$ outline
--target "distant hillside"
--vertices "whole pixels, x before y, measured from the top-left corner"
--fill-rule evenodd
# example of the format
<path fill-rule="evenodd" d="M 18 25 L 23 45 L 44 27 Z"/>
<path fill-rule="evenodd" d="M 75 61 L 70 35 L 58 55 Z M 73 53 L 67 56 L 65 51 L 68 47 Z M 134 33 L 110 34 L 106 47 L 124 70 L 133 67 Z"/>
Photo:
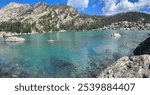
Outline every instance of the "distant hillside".
<path fill-rule="evenodd" d="M 39 3 L 33 6 L 23 4 L 13 3 L 15 2 L 11 3 L 1 9 L 0 10 L 0 31 L 6 31 L 22 33 L 33 32 L 55 32 L 63 30 L 82 30 L 101 29 L 110 29 L 106 27 L 114 23 L 119 23 L 124 21 L 129 22 L 131 23 L 130 27 L 128 28 L 132 27 L 132 23 L 131 22 L 135 22 L 134 25 L 135 28 L 136 22 L 140 22 L 142 23 L 138 23 L 139 28 L 144 25 L 145 25 L 145 23 L 149 26 L 145 27 L 144 27 L 141 29 L 145 28 L 150 29 L 149 27 L 150 21 L 150 14 L 141 13 L 137 12 L 133 12 L 123 13 L 112 16 L 91 16 L 86 14 L 82 14 L 78 13 L 75 9 L 69 6 L 65 5 L 61 5 L 49 6 L 48 4 L 44 3 Z M 122 28 L 122 24 L 118 26 Z"/>
<path fill-rule="evenodd" d="M 113 16 L 103 17 L 103 21 L 106 22 L 108 23 L 106 24 L 111 24 L 112 23 L 124 21 L 135 22 L 142 20 L 146 23 L 150 22 L 150 14 L 143 13 L 137 12 L 126 12 L 128 13 L 123 13 L 117 14 Z"/>

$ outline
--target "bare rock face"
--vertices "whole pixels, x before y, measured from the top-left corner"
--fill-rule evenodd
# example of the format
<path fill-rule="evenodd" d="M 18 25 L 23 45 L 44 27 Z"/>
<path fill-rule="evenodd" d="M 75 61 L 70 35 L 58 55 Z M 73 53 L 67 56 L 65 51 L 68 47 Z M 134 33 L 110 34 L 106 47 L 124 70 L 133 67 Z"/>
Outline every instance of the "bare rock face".
<path fill-rule="evenodd" d="M 43 32 L 44 32 L 65 30 L 66 22 L 69 26 L 70 24 L 70 22 L 75 19 L 79 16 L 78 12 L 73 8 L 69 6 L 65 5 L 58 5 L 50 6 L 46 3 L 38 3 L 35 5 L 31 7 L 30 5 L 25 4 L 21 4 L 13 2 L 0 9 L 0 25 L 1 27 L 0 31 L 5 31 L 16 32 L 14 29 L 12 29 L 6 30 L 7 24 L 6 26 L 2 23 L 9 24 L 13 24 L 14 22 L 18 23 L 17 22 L 21 23 L 23 27 L 26 27 L 25 23 L 26 24 L 30 25 L 32 28 L 31 30 L 29 27 L 30 31 Z"/>
<path fill-rule="evenodd" d="M 0 22 L 5 21 L 9 21 L 11 19 L 18 19 L 18 15 L 22 12 L 27 10 L 31 7 L 29 5 L 16 3 L 15 2 L 11 2 L 11 3 L 1 9 L 0 10 Z"/>
<path fill-rule="evenodd" d="M 135 56 L 129 57 L 126 56 L 121 58 L 116 62 L 112 64 L 112 65 L 102 72 L 100 74 L 98 77 L 101 78 L 150 78 L 150 55 L 143 55 L 139 56 Z"/>
<path fill-rule="evenodd" d="M 33 8 L 33 13 L 36 14 L 40 14 L 44 12 L 45 10 L 46 12 L 46 9 L 49 5 L 46 3 L 40 3 L 36 4 Z"/>

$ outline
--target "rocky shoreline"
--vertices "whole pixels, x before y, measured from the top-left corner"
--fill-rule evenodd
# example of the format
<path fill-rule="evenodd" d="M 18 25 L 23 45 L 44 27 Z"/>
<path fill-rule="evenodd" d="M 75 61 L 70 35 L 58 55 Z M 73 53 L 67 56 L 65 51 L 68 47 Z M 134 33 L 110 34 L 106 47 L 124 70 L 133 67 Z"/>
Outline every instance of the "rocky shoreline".
<path fill-rule="evenodd" d="M 126 56 L 121 58 L 116 62 L 112 64 L 112 65 L 102 72 L 100 74 L 98 77 L 101 78 L 150 78 L 150 55 L 143 55 L 139 56 L 132 56 L 130 57 Z"/>
<path fill-rule="evenodd" d="M 150 50 L 149 43 L 150 45 L 150 38 L 149 36 L 146 40 L 139 44 L 139 45 L 134 51 L 134 56 L 129 57 L 127 56 L 123 57 L 119 59 L 110 66 L 108 67 L 97 76 L 99 78 L 150 78 Z"/>
<path fill-rule="evenodd" d="M 123 21 L 121 22 L 116 22 L 111 24 L 107 26 L 102 27 L 104 28 L 99 28 L 99 30 L 150 30 L 150 22 L 147 23 L 143 22 L 145 20 L 140 20 L 136 22 Z"/>
<path fill-rule="evenodd" d="M 0 37 L 8 37 L 21 35 L 27 35 L 36 34 L 38 32 L 27 33 L 23 33 L 11 32 L 0 31 Z"/>

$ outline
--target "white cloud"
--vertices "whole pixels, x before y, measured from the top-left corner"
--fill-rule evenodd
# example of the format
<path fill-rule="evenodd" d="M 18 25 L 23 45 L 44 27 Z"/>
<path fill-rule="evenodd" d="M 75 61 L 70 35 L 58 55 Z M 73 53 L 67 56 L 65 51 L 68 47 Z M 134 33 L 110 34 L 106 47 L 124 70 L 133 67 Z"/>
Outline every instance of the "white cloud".
<path fill-rule="evenodd" d="M 86 8 L 88 8 L 89 0 L 68 0 L 68 1 L 67 5 L 71 6 L 75 8 L 82 9 L 82 10 Z"/>
<path fill-rule="evenodd" d="M 105 5 L 102 10 L 104 11 L 102 12 L 106 15 L 111 15 L 122 12 L 135 11 L 140 11 L 141 9 L 150 7 L 150 2 L 149 4 L 150 0 L 140 0 L 137 2 L 133 2 L 135 3 L 128 1 L 130 0 L 104 0 Z"/>

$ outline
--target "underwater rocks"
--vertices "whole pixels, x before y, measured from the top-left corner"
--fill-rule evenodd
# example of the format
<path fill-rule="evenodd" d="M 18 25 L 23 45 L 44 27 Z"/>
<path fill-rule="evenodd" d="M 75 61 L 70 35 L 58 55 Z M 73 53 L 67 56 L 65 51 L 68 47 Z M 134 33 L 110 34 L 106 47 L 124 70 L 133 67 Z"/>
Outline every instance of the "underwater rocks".
<path fill-rule="evenodd" d="M 49 61 L 53 66 L 54 67 L 59 67 L 59 68 L 71 65 L 71 63 L 67 61 L 59 59 L 60 58 L 51 57 L 50 56 Z"/>
<path fill-rule="evenodd" d="M 125 44 L 123 44 L 123 47 L 130 48 L 130 49 L 134 49 L 138 46 L 138 42 L 130 42 L 132 43 L 129 42 Z"/>
<path fill-rule="evenodd" d="M 25 40 L 26 39 L 19 37 L 17 37 L 13 36 L 15 37 L 10 37 L 5 40 L 7 42 L 24 42 Z"/>
<path fill-rule="evenodd" d="M 18 66 L 13 67 L 7 64 L 3 64 L 5 65 L 1 66 L 0 71 L 0 77 L 3 78 L 25 78 L 30 77 L 29 73 L 23 68 Z"/>
<path fill-rule="evenodd" d="M 43 65 L 41 72 L 44 72 L 44 75 L 41 75 L 41 77 L 47 77 L 60 78 L 64 78 L 73 77 L 72 74 L 76 68 L 75 68 L 74 64 L 73 64 L 70 62 L 63 59 L 62 59 L 55 57 L 49 57 L 46 63 L 44 64 Z M 44 62 L 46 61 L 44 60 L 43 60 Z"/>
<path fill-rule="evenodd" d="M 26 78 L 31 76 L 29 74 L 24 68 L 20 67 L 16 67 L 12 69 L 12 72 L 11 77 L 14 78 Z"/>
<path fill-rule="evenodd" d="M 140 43 L 138 47 L 134 50 L 134 55 L 141 55 L 146 54 L 150 54 L 150 37 L 147 38 L 147 39 Z"/>
<path fill-rule="evenodd" d="M 24 78 L 31 77 L 31 72 L 29 72 L 29 70 L 21 66 L 22 63 L 23 65 L 23 61 L 20 61 L 16 62 L 15 60 L 15 62 L 12 60 L 10 61 L 6 58 L 2 56 L 0 56 L 0 78 Z"/>
<path fill-rule="evenodd" d="M 97 77 L 102 78 L 150 78 L 150 55 L 143 55 L 139 56 L 134 56 L 130 57 L 126 56 L 121 58 L 116 62 L 114 63 L 106 69 L 100 73 L 101 74 Z"/>

